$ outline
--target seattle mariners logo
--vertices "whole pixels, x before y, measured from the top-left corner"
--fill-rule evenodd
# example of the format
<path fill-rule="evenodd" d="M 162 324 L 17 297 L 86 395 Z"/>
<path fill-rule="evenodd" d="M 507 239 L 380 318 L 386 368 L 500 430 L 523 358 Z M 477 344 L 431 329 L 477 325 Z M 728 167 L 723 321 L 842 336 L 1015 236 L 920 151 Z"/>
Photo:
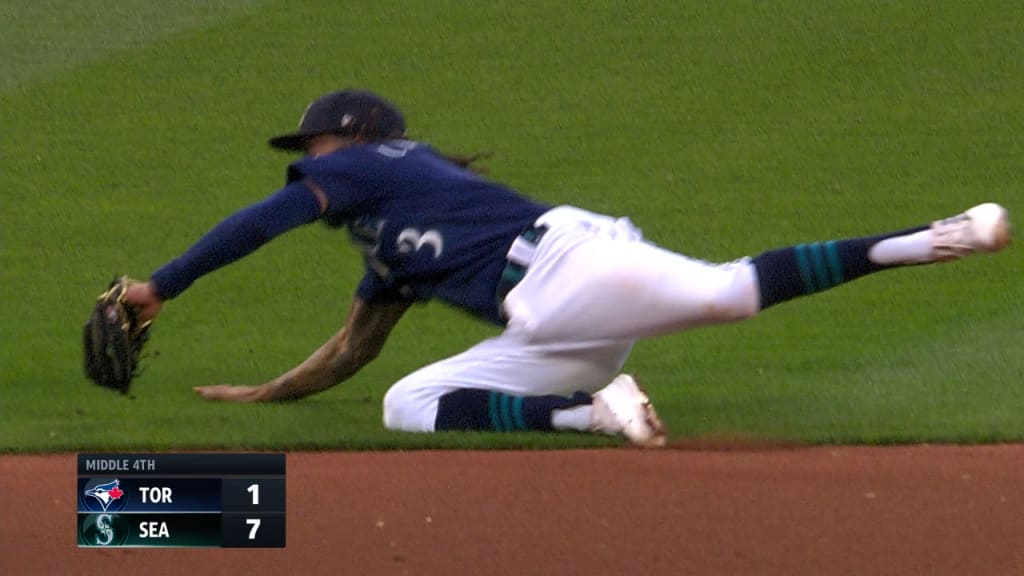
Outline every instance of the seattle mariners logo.
<path fill-rule="evenodd" d="M 103 483 L 98 483 L 102 480 L 90 480 L 85 486 L 83 493 L 83 502 L 86 508 L 90 510 L 106 512 L 113 507 L 113 511 L 123 509 L 126 502 L 125 493 L 119 486 L 119 480 L 115 479 L 111 481 Z"/>
<path fill-rule="evenodd" d="M 128 537 L 128 524 L 124 522 L 119 514 L 102 514 L 80 515 L 79 524 L 79 546 L 119 546 L 124 544 Z"/>

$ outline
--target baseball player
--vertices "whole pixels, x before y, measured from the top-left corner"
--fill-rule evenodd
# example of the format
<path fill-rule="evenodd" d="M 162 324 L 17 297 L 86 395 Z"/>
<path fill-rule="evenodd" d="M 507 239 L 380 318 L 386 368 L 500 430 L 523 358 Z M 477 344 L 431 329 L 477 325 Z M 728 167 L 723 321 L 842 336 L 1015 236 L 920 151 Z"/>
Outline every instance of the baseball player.
<path fill-rule="evenodd" d="M 271 147 L 304 154 L 288 166 L 285 186 L 270 196 L 227 217 L 181 255 L 160 268 L 147 281 L 130 287 L 126 298 L 147 321 L 201 277 L 245 256 L 280 234 L 318 220 L 332 228 L 345 228 L 365 260 L 365 273 L 356 290 L 344 326 L 304 362 L 275 379 L 257 386 L 202 385 L 194 390 L 208 400 L 251 402 L 296 400 L 344 382 L 379 355 L 392 329 L 413 304 L 437 298 L 505 329 L 499 335 L 403 377 L 386 392 L 382 417 L 386 428 L 416 432 L 443 430 L 573 430 L 623 436 L 637 445 L 656 446 L 665 442 L 665 432 L 649 399 L 631 375 L 619 373 L 637 339 L 745 319 L 776 304 L 829 289 L 876 271 L 953 260 L 975 253 L 1000 251 L 1010 243 L 1008 212 L 996 203 L 980 204 L 959 215 L 912 228 L 872 236 L 796 245 L 723 264 L 712 264 L 665 250 L 646 240 L 628 218 L 614 218 L 575 207 L 544 205 L 468 170 L 468 159 L 445 157 L 424 143 L 406 139 L 406 120 L 393 104 L 369 91 L 345 90 L 324 95 L 308 106 L 295 132 L 270 139 Z"/>

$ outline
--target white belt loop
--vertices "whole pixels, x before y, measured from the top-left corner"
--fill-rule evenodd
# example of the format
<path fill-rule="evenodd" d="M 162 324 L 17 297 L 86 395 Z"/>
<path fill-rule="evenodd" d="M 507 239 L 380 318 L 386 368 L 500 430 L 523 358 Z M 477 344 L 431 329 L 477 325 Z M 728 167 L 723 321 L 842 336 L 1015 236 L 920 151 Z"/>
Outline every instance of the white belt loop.
<path fill-rule="evenodd" d="M 514 240 L 507 254 L 507 260 L 518 265 L 526 267 L 531 264 L 536 252 L 536 244 L 530 242 L 518 235 Z"/>

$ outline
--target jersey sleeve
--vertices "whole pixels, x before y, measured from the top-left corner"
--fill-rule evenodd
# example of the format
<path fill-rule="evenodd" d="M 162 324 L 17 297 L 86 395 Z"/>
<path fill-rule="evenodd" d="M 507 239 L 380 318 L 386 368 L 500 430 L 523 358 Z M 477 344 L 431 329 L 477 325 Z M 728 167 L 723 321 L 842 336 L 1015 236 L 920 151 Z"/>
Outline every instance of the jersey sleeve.
<path fill-rule="evenodd" d="M 356 159 L 349 155 L 334 154 L 320 157 L 305 157 L 289 165 L 287 173 L 287 183 L 309 179 L 318 186 L 326 194 L 328 205 L 323 217 L 329 222 L 345 220 L 358 212 L 361 205 L 372 200 L 373 186 L 366 186 L 365 169 L 355 165 Z"/>
<path fill-rule="evenodd" d="M 290 230 L 315 221 L 319 215 L 319 205 L 311 190 L 300 181 L 288 185 L 263 201 L 240 210 L 222 221 L 201 238 L 187 251 L 155 272 L 151 277 L 157 292 L 163 299 L 170 299 L 179 295 L 200 277 L 246 256 L 274 238 Z"/>
<path fill-rule="evenodd" d="M 368 269 L 359 284 L 356 291 L 356 296 L 367 302 L 385 302 L 412 301 L 412 299 L 404 296 L 395 288 L 387 286 L 383 279 L 373 271 Z"/>

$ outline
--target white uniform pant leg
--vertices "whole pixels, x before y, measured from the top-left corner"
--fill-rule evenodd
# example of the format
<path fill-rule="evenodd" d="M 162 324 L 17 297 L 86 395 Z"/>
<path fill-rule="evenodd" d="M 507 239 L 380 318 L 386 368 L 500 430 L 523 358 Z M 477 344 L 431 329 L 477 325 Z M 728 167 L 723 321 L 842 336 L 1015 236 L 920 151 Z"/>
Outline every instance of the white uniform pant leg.
<path fill-rule="evenodd" d="M 621 369 L 632 347 L 633 341 L 599 342 L 568 345 L 529 344 L 506 332 L 500 336 L 486 340 L 457 355 L 421 368 L 400 380 L 388 390 L 383 401 L 384 424 L 387 429 L 420 432 L 433 432 L 440 397 L 455 390 L 466 388 L 496 391 L 515 396 L 561 395 L 568 396 L 577 391 L 593 392 L 608 384 Z"/>
<path fill-rule="evenodd" d="M 507 330 L 532 343 L 627 339 L 632 340 L 671 333 L 699 326 L 726 323 L 753 316 L 759 310 L 760 298 L 756 270 L 748 258 L 725 264 L 714 264 L 686 257 L 641 240 L 639 232 L 625 219 L 609 227 L 606 216 L 592 215 L 598 224 L 591 225 L 586 212 L 571 209 L 567 213 L 580 221 L 560 222 L 551 228 L 542 239 L 524 278 L 506 297 L 504 305 L 510 319 Z"/>

